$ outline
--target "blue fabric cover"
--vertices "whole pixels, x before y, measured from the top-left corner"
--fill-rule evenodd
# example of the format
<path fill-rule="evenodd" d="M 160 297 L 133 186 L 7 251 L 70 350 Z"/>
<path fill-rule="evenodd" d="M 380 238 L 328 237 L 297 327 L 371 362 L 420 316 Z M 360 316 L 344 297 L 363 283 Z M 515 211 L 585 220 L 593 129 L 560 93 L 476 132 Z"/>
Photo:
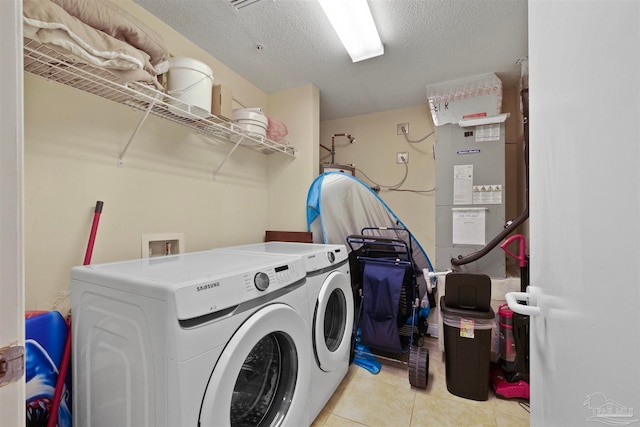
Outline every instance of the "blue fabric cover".
<path fill-rule="evenodd" d="M 407 266 L 402 264 L 395 264 L 382 261 L 368 260 L 365 264 L 363 274 L 363 316 L 361 325 L 362 331 L 362 343 L 371 347 L 396 353 L 400 353 L 405 351 L 401 343 L 398 326 L 398 310 L 401 291 Z"/>

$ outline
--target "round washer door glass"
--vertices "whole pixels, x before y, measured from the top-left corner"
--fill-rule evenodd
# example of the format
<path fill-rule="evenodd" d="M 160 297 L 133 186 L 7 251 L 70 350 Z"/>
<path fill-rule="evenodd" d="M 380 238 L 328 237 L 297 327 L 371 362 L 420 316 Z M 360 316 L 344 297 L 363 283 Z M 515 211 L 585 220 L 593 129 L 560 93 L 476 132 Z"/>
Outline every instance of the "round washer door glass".
<path fill-rule="evenodd" d="M 276 426 L 285 423 L 291 425 L 308 425 L 306 400 L 309 392 L 311 351 L 309 347 L 305 321 L 290 307 L 283 304 L 273 304 L 262 309 L 248 319 L 238 330 L 229 342 L 212 372 L 202 404 L 200 419 L 200 426 Z"/>
<path fill-rule="evenodd" d="M 295 390 L 298 366 L 295 346 L 289 335 L 277 331 L 264 337 L 253 347 L 245 361 L 237 378 L 233 391 L 230 412 L 231 426 L 244 426 L 277 425 L 289 408 Z"/>
<path fill-rule="evenodd" d="M 348 277 L 342 272 L 334 271 L 325 279 L 319 294 L 313 322 L 313 339 L 316 356 L 321 369 L 328 372 L 340 368 L 349 357 L 354 310 L 351 286 Z"/>
<path fill-rule="evenodd" d="M 324 332 L 323 336 L 327 347 L 329 351 L 334 352 L 338 349 L 345 334 L 345 330 L 347 327 L 346 319 L 347 315 L 347 308 L 346 297 L 341 289 L 336 289 L 331 292 L 325 308 L 324 323 Z"/>

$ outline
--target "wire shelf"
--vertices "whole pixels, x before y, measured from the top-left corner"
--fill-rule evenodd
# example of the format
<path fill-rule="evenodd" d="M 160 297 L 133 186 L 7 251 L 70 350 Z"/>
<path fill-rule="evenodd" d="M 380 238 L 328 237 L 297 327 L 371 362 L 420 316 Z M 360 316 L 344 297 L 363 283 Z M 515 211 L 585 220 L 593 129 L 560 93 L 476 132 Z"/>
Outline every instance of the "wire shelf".
<path fill-rule="evenodd" d="M 90 65 L 63 54 L 33 40 L 24 38 L 24 70 L 28 73 L 114 101 L 185 126 L 210 138 L 224 141 L 239 145 L 267 154 L 277 151 L 295 158 L 295 150 L 291 145 L 279 143 L 247 131 L 230 121 L 217 117 L 198 107 L 189 105 L 154 88 L 137 82 L 122 83 L 118 80 L 118 76 L 106 69 Z"/>

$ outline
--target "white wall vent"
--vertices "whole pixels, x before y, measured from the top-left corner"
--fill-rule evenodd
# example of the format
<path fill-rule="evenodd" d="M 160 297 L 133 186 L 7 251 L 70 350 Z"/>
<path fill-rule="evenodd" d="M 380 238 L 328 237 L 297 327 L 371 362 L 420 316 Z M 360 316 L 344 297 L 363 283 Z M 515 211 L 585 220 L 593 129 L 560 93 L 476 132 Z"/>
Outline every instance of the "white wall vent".
<path fill-rule="evenodd" d="M 248 7 L 264 1 L 262 0 L 228 0 L 231 6 L 235 8 L 236 10 L 240 10 L 246 7 Z"/>

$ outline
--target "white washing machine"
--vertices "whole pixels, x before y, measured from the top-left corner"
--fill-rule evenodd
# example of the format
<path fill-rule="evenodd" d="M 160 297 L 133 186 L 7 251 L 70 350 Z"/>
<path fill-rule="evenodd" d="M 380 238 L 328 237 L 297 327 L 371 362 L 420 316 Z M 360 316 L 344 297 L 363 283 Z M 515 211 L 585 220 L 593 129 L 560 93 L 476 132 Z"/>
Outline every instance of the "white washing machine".
<path fill-rule="evenodd" d="M 298 255 L 302 256 L 307 276 L 307 285 L 309 296 L 314 362 L 312 368 L 310 398 L 310 421 L 314 420 L 331 397 L 348 371 L 354 315 L 354 307 L 349 268 L 348 253 L 344 245 L 285 242 L 268 242 L 225 248 L 227 250 L 250 251 L 260 253 Z"/>
<path fill-rule="evenodd" d="M 136 427 L 144 426 L 171 427 L 184 426 L 277 425 L 297 427 L 310 424 L 308 398 L 313 355 L 309 336 L 308 295 L 303 260 L 298 256 L 272 255 L 217 251 L 208 251 L 156 258 L 72 268 L 70 288 L 73 318 L 73 421 L 75 426 Z"/>

